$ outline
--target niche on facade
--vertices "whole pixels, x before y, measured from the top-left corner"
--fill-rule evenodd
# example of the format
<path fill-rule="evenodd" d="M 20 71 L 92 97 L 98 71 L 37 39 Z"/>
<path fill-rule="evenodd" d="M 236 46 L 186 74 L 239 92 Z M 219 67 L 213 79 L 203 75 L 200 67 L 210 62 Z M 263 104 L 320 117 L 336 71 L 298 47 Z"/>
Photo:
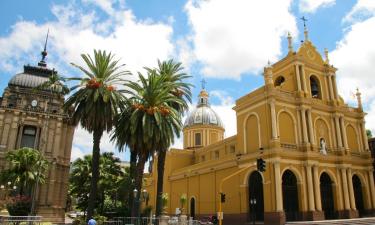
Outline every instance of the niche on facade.
<path fill-rule="evenodd" d="M 281 87 L 285 81 L 285 78 L 282 76 L 278 76 L 275 81 L 274 85 L 276 86 L 274 87 Z"/>
<path fill-rule="evenodd" d="M 320 86 L 318 78 L 315 76 L 310 76 L 310 86 L 311 94 L 312 98 L 316 98 L 320 99 L 322 98 L 321 95 Z"/>

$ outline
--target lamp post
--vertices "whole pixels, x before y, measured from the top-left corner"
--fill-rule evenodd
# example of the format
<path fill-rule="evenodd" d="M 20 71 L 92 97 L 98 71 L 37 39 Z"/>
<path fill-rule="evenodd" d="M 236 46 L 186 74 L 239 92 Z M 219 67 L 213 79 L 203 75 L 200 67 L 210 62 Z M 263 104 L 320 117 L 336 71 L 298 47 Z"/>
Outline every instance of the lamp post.
<path fill-rule="evenodd" d="M 137 214 L 136 215 L 139 225 L 141 221 L 139 220 L 141 219 L 140 214 L 141 202 L 145 201 L 146 202 L 146 206 L 148 206 L 149 194 L 144 188 L 140 194 L 139 191 L 135 188 L 133 191 L 134 198 L 136 210 Z"/>
<path fill-rule="evenodd" d="M 253 225 L 255 225 L 256 213 L 255 214 L 256 199 L 254 198 L 255 199 L 251 199 L 250 201 L 252 216 Z"/>
<path fill-rule="evenodd" d="M 0 185 L 0 204 L 1 202 L 0 208 L 4 207 L 2 205 L 3 202 L 5 206 L 5 204 L 8 199 L 9 194 L 10 196 L 11 191 L 15 191 L 17 188 L 17 186 L 12 186 L 12 183 L 10 182 L 8 182 L 4 185 Z"/>

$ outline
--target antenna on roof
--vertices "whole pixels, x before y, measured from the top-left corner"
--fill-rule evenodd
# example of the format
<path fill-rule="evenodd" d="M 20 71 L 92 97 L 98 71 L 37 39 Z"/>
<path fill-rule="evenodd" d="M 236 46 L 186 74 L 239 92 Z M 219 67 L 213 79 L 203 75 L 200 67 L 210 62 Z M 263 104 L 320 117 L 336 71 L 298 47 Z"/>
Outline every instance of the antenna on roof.
<path fill-rule="evenodd" d="M 44 50 L 41 52 L 42 58 L 40 62 L 39 61 L 38 66 L 42 67 L 46 67 L 47 65 L 45 61 L 45 59 L 47 55 L 47 46 L 49 34 L 49 29 L 48 29 L 45 42 L 44 46 Z"/>

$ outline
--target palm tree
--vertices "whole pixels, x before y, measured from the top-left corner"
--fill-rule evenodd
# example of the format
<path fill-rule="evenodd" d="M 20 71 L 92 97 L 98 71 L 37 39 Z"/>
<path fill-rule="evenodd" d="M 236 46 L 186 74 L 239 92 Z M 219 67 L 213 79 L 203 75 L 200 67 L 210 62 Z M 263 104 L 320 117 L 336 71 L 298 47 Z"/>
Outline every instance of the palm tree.
<path fill-rule="evenodd" d="M 135 171 L 136 174 L 134 184 L 135 187 L 138 191 L 138 195 L 133 203 L 132 212 L 132 216 L 139 216 L 139 209 L 138 200 L 141 191 L 144 167 L 146 161 L 155 151 L 155 147 L 161 145 L 161 141 L 167 136 L 173 135 L 181 126 L 181 116 L 179 112 L 169 105 L 173 104 L 182 105 L 182 101 L 171 93 L 174 89 L 174 86 L 166 80 L 166 76 L 159 76 L 155 70 L 149 70 L 147 78 L 138 72 L 140 82 L 130 82 L 127 84 L 129 97 L 127 103 L 128 107 L 124 108 L 118 119 L 112 137 L 121 152 L 125 147 L 129 147 L 132 154 L 136 154 L 138 159 Z"/>
<path fill-rule="evenodd" d="M 36 90 L 45 91 L 50 91 L 53 95 L 54 93 L 59 94 L 65 95 L 68 94 L 70 91 L 70 89 L 64 84 L 66 80 L 65 78 L 61 76 L 54 70 L 52 70 L 52 72 L 47 81 L 43 82 L 43 83 L 36 87 Z"/>
<path fill-rule="evenodd" d="M 191 102 L 191 89 L 192 85 L 183 81 L 191 77 L 183 72 L 183 68 L 181 62 L 174 62 L 172 58 L 171 60 L 160 62 L 162 61 L 158 60 L 158 68 L 156 68 L 156 72 L 161 76 L 165 76 L 166 81 L 171 83 L 172 87 L 173 87 L 171 93 L 175 96 L 180 100 L 178 103 L 174 102 L 171 102 L 170 106 L 174 108 L 178 113 L 183 114 L 188 108 L 188 102 Z M 181 127 L 175 127 L 179 129 L 177 129 L 175 134 L 169 134 L 165 136 L 161 143 L 157 152 L 158 153 L 157 162 L 157 191 L 156 212 L 156 216 L 160 216 L 162 209 L 163 180 L 164 178 L 164 170 L 166 153 L 175 136 L 179 137 L 181 131 Z M 152 69 L 147 68 L 148 72 Z"/>
<path fill-rule="evenodd" d="M 122 65 L 119 65 L 119 61 L 114 59 L 114 55 L 105 51 L 98 51 L 94 50 L 94 58 L 87 54 L 80 54 L 88 69 L 73 63 L 71 64 L 83 72 L 84 76 L 80 78 L 71 78 L 71 80 L 79 80 L 81 84 L 72 88 L 75 92 L 68 98 L 64 105 L 65 110 L 72 112 L 71 120 L 76 125 L 80 124 L 86 130 L 93 135 L 92 166 L 92 176 L 87 213 L 87 218 L 90 218 L 93 214 L 95 206 L 97 191 L 97 185 L 99 177 L 100 142 L 104 131 L 109 132 L 112 128 L 115 121 L 114 119 L 119 112 L 119 108 L 125 98 L 121 91 L 117 90 L 116 86 L 125 81 L 121 77 L 131 73 L 121 70 Z"/>
<path fill-rule="evenodd" d="M 9 169 L 3 171 L 3 177 L 5 177 L 9 180 L 11 180 L 19 187 L 19 191 L 20 195 L 24 195 L 27 192 L 31 192 L 32 202 L 30 212 L 32 216 L 34 214 L 35 206 L 35 197 L 36 193 L 37 185 L 45 183 L 46 178 L 45 173 L 47 171 L 49 163 L 39 151 L 31 148 L 24 147 L 17 150 L 9 151 L 6 156 L 6 160 L 10 163 Z"/>
<path fill-rule="evenodd" d="M 48 167 L 48 162 L 41 153 L 37 150 L 30 148 L 24 147 L 17 150 L 13 150 L 8 152 L 6 156 L 6 159 L 9 164 L 9 169 L 3 171 L 5 177 L 10 180 L 14 182 L 19 189 L 20 195 L 23 195 L 32 188 L 35 183 L 39 183 L 41 184 L 45 182 L 45 174 L 44 174 Z"/>

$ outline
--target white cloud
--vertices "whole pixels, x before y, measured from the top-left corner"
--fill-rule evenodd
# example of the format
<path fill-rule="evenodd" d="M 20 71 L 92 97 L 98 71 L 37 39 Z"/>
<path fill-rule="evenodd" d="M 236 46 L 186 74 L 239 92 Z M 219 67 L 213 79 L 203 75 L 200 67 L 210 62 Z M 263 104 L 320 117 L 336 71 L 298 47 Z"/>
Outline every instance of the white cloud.
<path fill-rule="evenodd" d="M 375 27 L 375 17 L 373 17 L 364 21 L 353 24 L 350 29 L 338 43 L 335 50 L 330 54 L 331 62 L 339 69 L 337 73 L 338 77 L 338 85 L 342 95 L 346 99 L 350 99 L 350 92 L 354 91 L 356 87 L 359 87 L 363 94 L 363 100 L 365 103 L 371 101 L 375 96 L 375 82 L 374 78 L 375 64 L 373 63 L 375 60 L 375 45 L 371 44 L 375 38 L 375 30 L 372 28 Z"/>
<path fill-rule="evenodd" d="M 126 69 L 134 72 L 140 70 L 145 66 L 151 67 L 156 66 L 157 59 L 165 59 L 171 56 L 175 50 L 172 41 L 173 30 L 170 24 L 161 22 L 145 21 L 137 19 L 129 9 L 123 9 L 124 1 L 82 0 L 88 3 L 97 5 L 108 14 L 108 18 L 100 21 L 96 11 L 85 11 L 85 6 L 73 1 L 65 5 L 53 5 L 51 9 L 57 19 L 43 23 L 21 20 L 14 24 L 9 34 L 0 38 L 0 70 L 12 73 L 19 73 L 25 63 L 35 64 L 41 59 L 39 54 L 42 49 L 47 29 L 50 29 L 50 38 L 48 44 L 48 51 L 47 62 L 49 66 L 57 68 L 61 74 L 69 77 L 78 75 L 79 71 L 71 67 L 69 63 L 84 64 L 80 57 L 81 53 L 92 53 L 94 48 L 112 51 L 117 57 L 121 59 L 121 63 L 126 63 Z M 90 153 L 92 148 L 92 135 L 81 128 L 77 128 L 73 143 L 72 160 L 86 153 Z M 116 152 L 114 145 L 110 143 L 108 134 L 104 134 L 101 143 L 101 150 Z M 118 9 L 113 7 L 114 2 L 123 6 Z"/>
<path fill-rule="evenodd" d="M 366 120 L 366 128 L 371 129 L 374 134 L 375 128 L 375 82 L 374 78 L 375 64 L 375 45 L 372 44 L 375 39 L 375 14 L 373 14 L 373 17 L 363 18 L 358 17 L 366 3 L 370 6 L 368 1 L 359 1 L 345 17 L 345 22 L 351 22 L 342 39 L 337 43 L 336 48 L 330 53 L 331 62 L 339 69 L 337 72 L 338 85 L 340 94 L 352 105 L 357 106 L 357 104 L 352 95 L 357 87 L 359 88 L 362 93 L 362 99 L 365 109 L 368 113 Z M 367 10 L 375 10 L 370 7 L 368 7 Z"/>
<path fill-rule="evenodd" d="M 259 72 L 268 60 L 274 61 L 281 55 L 281 40 L 289 30 L 295 37 L 297 33 L 295 17 L 290 13 L 291 0 L 279 0 L 257 1 L 239 0 L 235 1 L 223 0 L 208 1 L 202 0 L 189 0 L 185 6 L 185 8 L 192 31 L 192 51 L 195 59 L 204 66 L 201 72 L 206 76 L 221 78 L 225 77 L 239 79 L 241 74 L 249 72 Z"/>
<path fill-rule="evenodd" d="M 344 18 L 344 22 L 354 22 L 358 20 L 360 20 L 364 18 L 374 16 L 375 14 L 375 1 L 373 0 L 358 0 L 354 7 L 351 10 Z"/>
<path fill-rule="evenodd" d="M 79 158 L 83 158 L 84 154 L 85 155 L 80 148 L 79 148 L 75 146 L 72 147 L 71 158 L 71 162 L 72 162 Z"/>
<path fill-rule="evenodd" d="M 19 21 L 13 25 L 11 32 L 8 36 L 0 38 L 0 68 L 9 68 L 8 72 L 20 72 L 18 71 L 9 71 L 15 69 L 20 70 L 25 63 L 37 63 L 47 29 L 50 28 L 50 37 L 48 45 L 49 54 L 47 58 L 47 63 L 51 66 L 57 67 L 59 70 L 72 72 L 69 62 L 80 64 L 84 64 L 80 57 L 80 53 L 88 53 L 92 54 L 93 49 L 104 49 L 112 52 L 125 63 L 127 64 L 127 68 L 134 72 L 140 70 L 145 66 L 155 66 L 157 59 L 166 59 L 173 53 L 174 49 L 172 38 L 173 29 L 170 25 L 162 22 L 142 21 L 136 19 L 131 10 L 117 10 L 105 20 L 99 21 L 95 11 L 84 12 L 82 9 L 73 3 L 66 5 L 53 5 L 52 10 L 58 21 L 51 21 L 41 24 L 29 21 Z"/>
<path fill-rule="evenodd" d="M 300 0 L 299 3 L 299 9 L 301 12 L 314 13 L 319 8 L 327 7 L 331 6 L 335 4 L 335 0 Z"/>

